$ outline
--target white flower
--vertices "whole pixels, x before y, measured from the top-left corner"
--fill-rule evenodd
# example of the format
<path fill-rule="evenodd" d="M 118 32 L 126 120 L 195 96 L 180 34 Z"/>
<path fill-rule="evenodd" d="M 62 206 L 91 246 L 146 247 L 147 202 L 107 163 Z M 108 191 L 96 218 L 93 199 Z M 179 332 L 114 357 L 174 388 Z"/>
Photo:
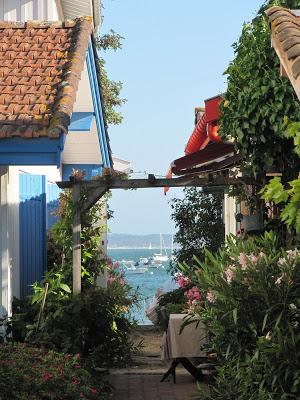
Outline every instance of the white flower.
<path fill-rule="evenodd" d="M 275 282 L 276 285 L 278 285 L 282 282 L 283 276 L 282 274 L 281 276 L 279 276 Z"/>
<path fill-rule="evenodd" d="M 272 339 L 272 335 L 270 331 L 269 331 L 265 337 L 266 340 L 270 341 Z"/>
<path fill-rule="evenodd" d="M 211 291 L 209 290 L 206 295 L 206 297 L 207 301 L 211 303 L 215 303 L 216 299 L 216 298 L 215 294 Z"/>

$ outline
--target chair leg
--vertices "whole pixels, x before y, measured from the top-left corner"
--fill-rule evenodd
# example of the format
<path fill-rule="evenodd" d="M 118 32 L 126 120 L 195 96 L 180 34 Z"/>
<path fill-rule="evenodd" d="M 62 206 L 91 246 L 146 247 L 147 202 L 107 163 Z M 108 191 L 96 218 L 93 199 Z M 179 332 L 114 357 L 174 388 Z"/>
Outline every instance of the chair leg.
<path fill-rule="evenodd" d="M 172 374 L 174 383 L 176 383 L 176 374 L 175 370 L 178 365 L 179 365 L 179 361 L 176 359 L 174 359 L 171 364 L 171 365 L 167 371 L 163 376 L 160 382 L 162 382 L 171 374 Z"/>

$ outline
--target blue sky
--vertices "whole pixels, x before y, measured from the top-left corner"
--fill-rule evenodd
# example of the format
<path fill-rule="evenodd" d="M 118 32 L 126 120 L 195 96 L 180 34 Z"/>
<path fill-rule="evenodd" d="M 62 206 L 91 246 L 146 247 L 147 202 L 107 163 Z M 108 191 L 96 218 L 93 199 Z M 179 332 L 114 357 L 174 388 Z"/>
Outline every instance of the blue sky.
<path fill-rule="evenodd" d="M 110 127 L 109 132 L 113 154 L 131 161 L 135 172 L 143 171 L 160 175 L 165 175 L 171 161 L 184 155 L 184 147 L 193 128 L 194 108 L 203 105 L 203 101 L 226 90 L 226 78 L 223 74 L 233 56 L 232 43 L 238 39 L 244 22 L 253 19 L 263 0 L 217 0 L 213 2 L 197 0 L 104 0 L 104 21 L 101 30 L 102 34 L 113 29 L 124 37 L 122 50 L 105 54 L 107 70 L 111 79 L 123 81 L 124 87 L 121 95 L 128 101 L 121 109 L 125 119 L 121 125 Z M 114 212 L 114 217 L 109 224 L 111 232 L 140 234 L 155 233 L 174 233 L 174 225 L 170 218 L 170 199 L 181 194 L 180 189 L 171 189 L 166 197 L 160 189 L 143 189 L 138 191 L 113 191 L 110 207 Z"/>

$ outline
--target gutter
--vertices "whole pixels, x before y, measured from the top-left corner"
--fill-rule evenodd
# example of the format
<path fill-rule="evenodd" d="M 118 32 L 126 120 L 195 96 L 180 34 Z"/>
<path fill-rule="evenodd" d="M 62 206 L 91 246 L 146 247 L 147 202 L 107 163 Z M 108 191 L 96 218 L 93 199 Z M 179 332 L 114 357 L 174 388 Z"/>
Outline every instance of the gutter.
<path fill-rule="evenodd" d="M 58 16 L 60 20 L 64 20 L 65 19 L 63 13 L 62 9 L 61 0 L 55 0 L 57 10 Z"/>
<path fill-rule="evenodd" d="M 101 27 L 102 23 L 102 13 L 101 15 L 102 1 L 100 0 L 91 0 L 93 4 L 92 3 L 93 11 L 93 15 L 94 23 L 95 33 L 96 35 L 98 31 Z"/>

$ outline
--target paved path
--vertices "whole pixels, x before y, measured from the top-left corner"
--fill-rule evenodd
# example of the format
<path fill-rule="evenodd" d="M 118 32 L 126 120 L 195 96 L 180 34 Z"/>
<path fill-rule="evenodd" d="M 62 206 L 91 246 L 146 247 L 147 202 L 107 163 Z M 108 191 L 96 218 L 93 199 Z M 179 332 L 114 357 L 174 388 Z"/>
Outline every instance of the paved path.
<path fill-rule="evenodd" d="M 114 386 L 113 395 L 113 400 L 191 400 L 196 392 L 196 385 L 192 377 L 186 374 L 178 374 L 176 385 L 171 380 L 160 383 L 161 375 L 151 374 L 152 375 L 129 374 L 125 375 L 111 375 L 110 382 Z"/>
<path fill-rule="evenodd" d="M 152 329 L 140 329 L 135 334 L 134 340 L 137 344 L 141 339 L 143 342 L 143 347 L 138 355 L 134 359 L 134 363 L 130 368 L 122 369 L 113 369 L 110 371 L 109 380 L 113 388 L 113 400 L 191 400 L 197 391 L 196 383 L 190 374 L 184 369 L 179 366 L 176 370 L 176 384 L 174 384 L 170 376 L 165 382 L 160 382 L 161 378 L 168 368 L 160 359 L 160 346 L 162 339 L 162 332 Z"/>

